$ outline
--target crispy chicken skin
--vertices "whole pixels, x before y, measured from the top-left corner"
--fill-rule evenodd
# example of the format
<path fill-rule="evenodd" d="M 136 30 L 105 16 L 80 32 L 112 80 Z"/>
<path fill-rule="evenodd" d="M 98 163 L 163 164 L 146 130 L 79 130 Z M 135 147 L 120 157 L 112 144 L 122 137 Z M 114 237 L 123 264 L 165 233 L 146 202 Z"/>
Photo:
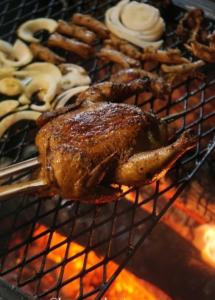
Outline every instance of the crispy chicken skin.
<path fill-rule="evenodd" d="M 96 56 L 106 61 L 113 62 L 118 64 L 123 68 L 136 67 L 140 66 L 140 62 L 137 60 L 117 50 L 110 48 L 105 48 L 107 47 L 100 49 L 96 54 Z"/>
<path fill-rule="evenodd" d="M 109 31 L 107 27 L 101 22 L 92 17 L 92 16 L 79 13 L 75 13 L 71 18 L 72 23 L 86 27 L 96 33 L 100 38 L 104 39 L 108 37 L 109 35 Z"/>
<path fill-rule="evenodd" d="M 94 32 L 90 31 L 85 28 L 84 27 L 73 24 L 71 22 L 69 23 L 62 20 L 59 20 L 58 23 L 57 32 L 61 34 L 67 35 L 67 36 L 76 38 L 81 41 L 90 45 L 94 43 L 96 39 L 96 35 Z"/>
<path fill-rule="evenodd" d="M 79 41 L 75 39 L 69 38 L 66 37 L 58 33 L 54 33 L 50 35 L 47 44 L 48 46 L 53 47 L 61 48 L 68 51 L 75 53 L 80 56 L 84 58 L 89 58 L 92 54 L 94 52 L 92 47 L 85 43 Z"/>
<path fill-rule="evenodd" d="M 119 103 L 101 102 L 111 96 L 106 94 L 103 99 L 102 95 L 99 102 L 94 102 L 94 97 L 88 98 L 87 104 L 83 103 L 77 108 L 60 115 L 47 123 L 41 128 L 36 138 L 36 144 L 39 150 L 42 167 L 40 176 L 47 182 L 53 194 L 57 193 L 66 198 L 75 199 L 87 202 L 101 203 L 113 200 L 118 196 L 118 190 L 110 188 L 110 184 L 122 184 L 138 186 L 144 184 L 157 180 L 166 173 L 179 157 L 183 155 L 187 150 L 193 147 L 194 141 L 189 132 L 186 132 L 177 140 L 168 146 L 169 133 L 167 125 L 152 114 L 142 112 L 140 108 L 130 105 Z M 121 93 L 118 88 L 119 99 Z"/>
<path fill-rule="evenodd" d="M 47 112 L 41 115 L 37 121 L 38 126 L 42 126 L 52 119 L 58 116 L 80 107 L 82 105 L 86 107 L 92 103 L 104 102 L 108 102 L 110 101 L 114 102 L 118 102 L 122 101 L 128 97 L 132 96 L 135 93 L 137 93 L 147 89 L 149 82 L 147 79 L 143 80 L 144 79 L 138 79 L 132 81 L 128 83 L 116 82 L 110 82 L 106 81 L 106 82 L 94 84 L 85 91 L 79 94 L 77 98 L 75 103 L 51 112 Z"/>
<path fill-rule="evenodd" d="M 35 59 L 37 59 L 51 63 L 56 64 L 60 64 L 65 62 L 65 59 L 62 57 L 58 55 L 52 51 L 48 48 L 38 43 L 31 43 L 29 46 L 32 52 Z"/>

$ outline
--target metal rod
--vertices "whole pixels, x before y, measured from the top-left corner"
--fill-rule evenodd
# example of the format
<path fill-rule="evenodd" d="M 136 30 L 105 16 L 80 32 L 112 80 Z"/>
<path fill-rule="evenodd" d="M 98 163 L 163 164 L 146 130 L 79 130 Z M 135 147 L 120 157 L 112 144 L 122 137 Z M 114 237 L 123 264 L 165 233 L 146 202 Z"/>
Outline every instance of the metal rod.
<path fill-rule="evenodd" d="M 34 180 L 24 182 L 0 186 L 0 201 L 3 200 L 4 200 L 10 196 L 12 196 L 18 193 L 27 192 L 31 191 L 30 192 L 43 188 L 47 186 L 47 183 L 42 179 L 39 178 Z"/>
<path fill-rule="evenodd" d="M 11 165 L 2 169 L 0 169 L 0 179 L 13 175 L 14 175 L 22 171 L 24 171 L 30 168 L 32 168 L 40 165 L 40 160 L 39 162 L 38 157 L 37 157 L 15 164 Z"/>

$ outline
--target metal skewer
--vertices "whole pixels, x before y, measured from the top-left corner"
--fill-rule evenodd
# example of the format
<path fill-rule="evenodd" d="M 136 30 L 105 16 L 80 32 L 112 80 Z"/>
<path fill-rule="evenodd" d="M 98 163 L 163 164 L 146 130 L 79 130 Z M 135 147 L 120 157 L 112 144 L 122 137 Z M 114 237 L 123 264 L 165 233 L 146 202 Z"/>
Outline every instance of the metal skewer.
<path fill-rule="evenodd" d="M 8 197 L 22 192 L 33 191 L 40 188 L 44 187 L 47 185 L 45 181 L 39 178 L 37 179 L 36 179 L 24 182 L 5 185 L 0 186 L 0 200 L 3 200 Z M 0 179 L 20 173 L 29 169 L 31 169 L 40 166 L 40 162 L 37 156 L 36 158 L 29 159 L 19 163 L 8 166 L 2 169 L 0 169 Z"/>
<path fill-rule="evenodd" d="M 40 161 L 39 161 L 38 157 L 34 157 L 36 158 L 29 159 L 22 162 L 8 166 L 2 169 L 0 169 L 0 179 L 7 177 L 11 175 L 14 175 L 20 172 L 27 170 L 27 169 L 35 167 L 40 165 Z"/>
<path fill-rule="evenodd" d="M 0 187 L 0 201 L 5 199 L 18 193 L 33 191 L 37 190 L 38 189 L 43 188 L 47 186 L 47 183 L 42 179 L 39 178 L 37 179 L 25 182 L 17 183 L 9 185 L 4 185 Z"/>

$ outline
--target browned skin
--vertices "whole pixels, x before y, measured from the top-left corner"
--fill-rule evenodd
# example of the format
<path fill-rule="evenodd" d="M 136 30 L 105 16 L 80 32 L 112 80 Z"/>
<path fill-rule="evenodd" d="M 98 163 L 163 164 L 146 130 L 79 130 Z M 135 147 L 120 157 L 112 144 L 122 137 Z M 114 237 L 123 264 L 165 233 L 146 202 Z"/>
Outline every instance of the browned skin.
<path fill-rule="evenodd" d="M 118 190 L 109 187 L 112 183 L 138 186 L 157 180 L 167 172 L 177 159 L 193 146 L 195 141 L 187 131 L 175 142 L 168 146 L 169 135 L 167 125 L 158 119 L 154 115 L 142 112 L 138 107 L 120 103 L 102 102 L 110 97 L 113 90 L 108 82 L 106 87 L 103 82 L 105 92 L 96 97 L 94 93 L 103 92 L 102 86 L 93 87 L 79 96 L 82 100 L 87 97 L 85 101 L 76 109 L 60 115 L 47 123 L 41 128 L 36 138 L 36 142 L 39 152 L 42 166 L 40 176 L 47 184 L 53 194 L 57 193 L 64 197 L 88 202 L 101 203 L 113 200 L 118 196 Z M 125 85 L 118 85 L 116 99 L 126 91 Z M 137 80 L 132 91 L 139 88 Z"/>
<path fill-rule="evenodd" d="M 140 66 L 140 62 L 137 60 L 122 53 L 117 50 L 109 48 L 101 48 L 96 54 L 96 56 L 106 61 L 113 62 L 119 64 L 121 67 L 126 68 L 132 67 L 136 67 Z"/>
<path fill-rule="evenodd" d="M 191 42 L 189 45 L 187 43 L 185 46 L 193 55 L 202 60 L 209 63 L 215 63 L 215 48 L 212 39 L 212 41 L 210 44 L 210 46 L 208 46 L 204 44 L 200 43 L 196 41 Z"/>
<path fill-rule="evenodd" d="M 58 55 L 52 51 L 48 48 L 38 43 L 31 43 L 29 46 L 33 54 L 34 58 L 40 60 L 55 64 L 60 64 L 65 62 L 65 59 L 62 57 Z"/>
<path fill-rule="evenodd" d="M 42 167 L 40 176 L 45 179 L 50 188 L 53 193 L 58 193 L 63 197 L 85 201 L 92 201 L 98 203 L 113 200 L 116 194 L 112 189 L 112 198 L 106 196 L 110 182 L 138 186 L 142 184 L 149 183 L 162 177 L 180 156 L 193 146 L 194 141 L 190 137 L 188 133 L 184 134 L 174 143 L 166 147 L 167 139 L 167 131 L 165 127 L 161 127 L 159 120 L 155 116 L 144 113 L 137 107 L 124 104 L 102 103 L 97 103 L 87 107 L 80 108 L 75 111 L 69 112 L 54 119 L 41 128 L 36 138 L 36 144 L 39 150 Z"/>
<path fill-rule="evenodd" d="M 148 48 L 150 49 L 146 49 L 144 53 L 141 56 L 141 60 L 146 61 L 155 61 L 160 63 L 171 64 L 180 64 L 189 63 L 190 61 L 184 57 L 182 55 L 180 51 L 181 50 L 175 49 L 161 50 L 157 50 L 153 48 Z"/>
<path fill-rule="evenodd" d="M 38 126 L 42 126 L 52 119 L 58 116 L 80 107 L 82 105 L 86 107 L 92 103 L 96 103 L 106 101 L 119 102 L 134 94 L 142 91 L 148 88 L 149 82 L 147 79 L 143 80 L 142 79 L 138 79 L 132 81 L 127 84 L 118 82 L 106 82 L 95 84 L 90 87 L 85 91 L 79 94 L 75 104 L 68 105 L 67 107 L 60 108 L 56 110 L 51 112 L 47 112 L 41 115 L 37 121 Z"/>
<path fill-rule="evenodd" d="M 96 35 L 94 32 L 90 31 L 85 28 L 81 26 L 76 25 L 71 23 L 66 22 L 62 20 L 59 20 L 58 23 L 57 32 L 67 35 L 67 36 L 76 38 L 81 41 L 90 45 L 94 43 L 96 39 Z"/>
<path fill-rule="evenodd" d="M 107 27 L 101 22 L 92 17 L 92 16 L 79 13 L 76 13 L 71 17 L 71 21 L 75 24 L 80 25 L 86 27 L 96 33 L 100 38 L 104 39 L 108 37 L 109 33 L 109 31 Z"/>
<path fill-rule="evenodd" d="M 178 35 L 184 39 L 182 40 L 188 40 L 188 39 L 192 41 L 197 40 L 201 34 L 201 26 L 204 19 L 204 13 L 202 9 L 198 8 L 197 8 L 185 13 L 184 17 L 180 20 L 176 30 L 177 35 Z"/>
<path fill-rule="evenodd" d="M 75 39 L 67 38 L 62 35 L 58 33 L 55 33 L 50 35 L 47 43 L 48 46 L 53 47 L 61 48 L 68 51 L 75 53 L 83 58 L 88 58 L 92 55 L 94 51 L 92 47 L 85 43 L 79 41 Z"/>
<path fill-rule="evenodd" d="M 142 54 L 140 50 L 135 46 L 124 40 L 119 38 L 116 36 L 112 34 L 111 33 L 108 40 L 107 38 L 104 42 L 104 43 L 106 46 L 110 46 L 115 49 L 119 51 L 120 51 L 126 55 L 127 55 L 137 60 L 141 58 L 141 54 Z"/>
<path fill-rule="evenodd" d="M 122 83 L 128 83 L 138 78 L 149 78 L 149 89 L 155 96 L 162 97 L 167 94 L 171 93 L 171 87 L 168 82 L 161 77 L 154 73 L 138 68 L 129 68 L 127 69 L 123 69 L 116 73 L 111 76 L 110 81 Z"/>

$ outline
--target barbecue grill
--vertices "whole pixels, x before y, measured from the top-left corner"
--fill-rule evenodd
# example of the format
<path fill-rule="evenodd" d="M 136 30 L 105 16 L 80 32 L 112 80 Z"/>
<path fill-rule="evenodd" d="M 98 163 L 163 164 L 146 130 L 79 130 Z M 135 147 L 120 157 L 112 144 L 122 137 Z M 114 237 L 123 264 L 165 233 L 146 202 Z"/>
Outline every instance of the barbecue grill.
<path fill-rule="evenodd" d="M 214 123 L 215 119 L 214 103 L 215 97 L 215 88 L 214 71 L 212 66 L 206 65 L 203 72 L 208 76 L 203 79 L 192 78 L 175 87 L 167 101 L 140 94 L 130 99 L 133 103 L 164 117 L 174 113 L 167 119 L 170 124 L 177 129 L 178 134 L 189 128 L 194 130 L 197 137 L 196 147 L 178 162 L 166 179 L 139 189 L 127 189 L 123 187 L 123 192 L 117 201 L 100 206 L 83 204 L 58 197 L 48 198 L 32 195 L 18 195 L 1 202 L 0 217 L 0 274 L 2 278 L 0 282 L 0 295 L 5 299 L 47 299 L 61 297 L 63 288 L 74 283 L 78 290 L 76 299 L 101 299 L 118 275 L 127 265 L 129 261 L 162 217 L 176 200 L 205 162 L 212 153 L 215 147 Z M 67 20 L 75 12 L 89 13 L 99 19 L 103 19 L 105 10 L 118 1 L 112 0 L 99 1 L 95 0 L 84 0 L 74 1 L 58 0 L 44 1 L 32 0 L 28 1 L 2 0 L 0 4 L 0 16 L 1 38 L 11 41 L 15 40 L 15 33 L 18 25 L 29 19 L 40 17 L 49 17 Z M 0 141 L 0 164 L 13 164 L 36 156 L 37 152 L 34 146 L 34 138 L 37 131 L 35 124 L 23 121 L 13 126 Z M 58 52 L 70 61 L 78 63 L 88 70 L 93 82 L 109 79 L 113 65 L 101 62 L 98 58 L 82 61 L 68 53 Z M 173 6 L 171 17 L 168 17 L 165 44 L 172 47 L 177 47 L 183 50 L 181 42 L 175 34 L 175 27 L 178 20 L 183 15 L 183 10 Z M 65 278 L 64 274 L 69 265 L 73 262 L 79 257 L 82 264 L 77 273 Z M 32 171 L 27 170 L 18 175 L 10 176 L 4 183 L 12 183 L 23 179 L 30 178 Z M 99 269 L 101 276 L 98 281 L 90 290 L 85 288 L 85 279 L 91 274 L 97 276 Z M 50 253 L 63 249 L 63 257 L 51 265 L 47 262 L 50 258 Z M 57 279 L 44 288 L 43 282 L 47 280 L 49 274 L 56 271 Z M 100 258 L 89 266 L 88 261 L 92 251 L 96 251 Z M 204 203 L 205 207 L 205 213 L 208 213 L 210 222 L 215 221 L 215 213 L 207 208 L 208 203 Z M 117 266 L 110 275 L 108 271 L 109 263 L 113 260 L 117 262 Z M 71 255 L 70 250 L 75 242 L 83 246 Z M 212 32 L 215 24 L 207 19 L 206 29 Z M 60 233 L 64 238 L 53 244 L 56 232 Z M 164 196 L 167 200 L 162 206 L 160 200 Z M 38 242 L 40 246 L 32 251 L 33 245 Z M 191 58 L 189 53 L 185 52 L 186 56 Z"/>

